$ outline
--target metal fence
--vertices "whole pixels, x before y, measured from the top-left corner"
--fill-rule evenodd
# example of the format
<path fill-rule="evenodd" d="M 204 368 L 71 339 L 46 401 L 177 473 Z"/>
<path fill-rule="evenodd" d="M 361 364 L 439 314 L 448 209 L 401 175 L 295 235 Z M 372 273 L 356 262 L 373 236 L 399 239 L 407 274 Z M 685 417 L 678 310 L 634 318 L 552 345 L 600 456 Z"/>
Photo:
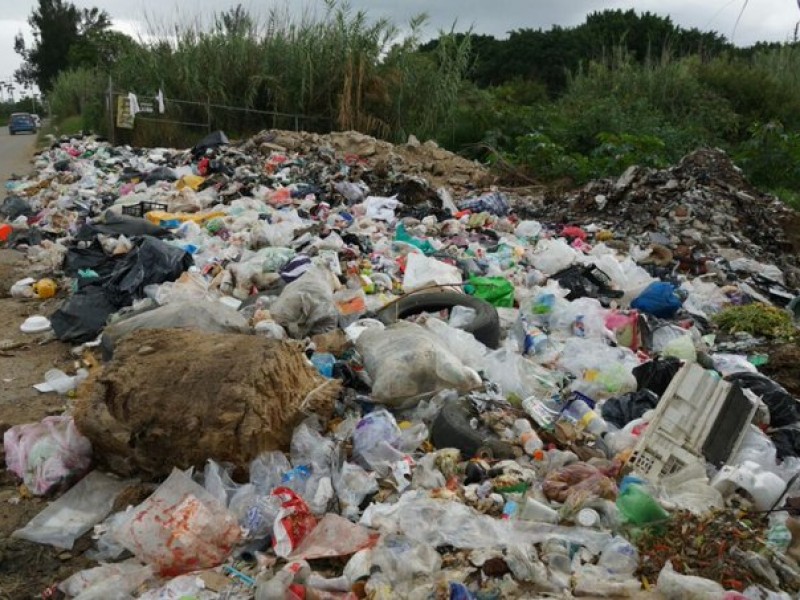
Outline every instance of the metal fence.
<path fill-rule="evenodd" d="M 165 108 L 163 114 L 156 111 L 138 112 L 135 116 L 135 121 L 170 124 L 186 127 L 202 129 L 211 132 L 219 121 L 226 120 L 219 115 L 233 113 L 248 116 L 253 115 L 262 128 L 279 128 L 299 130 L 303 129 L 318 130 L 333 127 L 329 117 L 265 110 L 247 107 L 227 105 L 213 102 L 208 98 L 204 101 L 189 100 L 164 97 L 163 101 Z M 139 98 L 155 105 L 156 94 L 140 94 L 134 91 L 113 90 L 113 85 L 110 81 L 106 96 L 106 104 L 108 115 L 109 137 L 114 144 L 118 135 L 117 116 L 118 97 L 127 97 L 132 92 Z"/>

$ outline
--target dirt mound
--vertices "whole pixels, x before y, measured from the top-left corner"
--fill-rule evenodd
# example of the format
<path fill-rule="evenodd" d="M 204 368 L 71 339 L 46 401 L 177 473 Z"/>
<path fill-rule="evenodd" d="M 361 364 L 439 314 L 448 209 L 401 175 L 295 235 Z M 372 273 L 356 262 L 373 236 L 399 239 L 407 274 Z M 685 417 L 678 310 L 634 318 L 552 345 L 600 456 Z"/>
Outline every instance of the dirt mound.
<path fill-rule="evenodd" d="M 800 398 L 800 345 L 795 343 L 776 346 L 769 349 L 769 362 L 761 368 L 762 371 L 781 385 L 796 398 Z"/>
<path fill-rule="evenodd" d="M 144 330 L 124 338 L 116 347 L 115 358 L 94 381 L 89 394 L 77 402 L 75 418 L 78 429 L 91 440 L 95 458 L 101 467 L 125 476 L 136 474 L 154 478 L 167 475 L 173 468 L 202 467 L 208 458 L 231 463 L 243 469 L 259 452 L 288 447 L 294 427 L 309 413 L 328 418 L 340 387 L 339 381 L 323 379 L 309 363 L 296 343 L 238 334 L 217 334 L 186 330 Z"/>
<path fill-rule="evenodd" d="M 484 187 L 491 184 L 493 180 L 487 169 L 478 163 L 467 159 L 441 148 L 433 141 L 421 143 L 411 137 L 409 143 L 396 145 L 355 131 L 335 132 L 324 135 L 306 132 L 271 130 L 257 135 L 244 143 L 242 149 L 248 153 L 258 149 L 263 155 L 275 151 L 298 152 L 305 155 L 317 153 L 321 150 L 330 149 L 339 157 L 354 157 L 357 163 L 366 163 L 366 167 L 375 170 L 378 175 L 400 174 L 425 178 L 434 188 L 446 185 L 457 189 L 472 186 Z"/>

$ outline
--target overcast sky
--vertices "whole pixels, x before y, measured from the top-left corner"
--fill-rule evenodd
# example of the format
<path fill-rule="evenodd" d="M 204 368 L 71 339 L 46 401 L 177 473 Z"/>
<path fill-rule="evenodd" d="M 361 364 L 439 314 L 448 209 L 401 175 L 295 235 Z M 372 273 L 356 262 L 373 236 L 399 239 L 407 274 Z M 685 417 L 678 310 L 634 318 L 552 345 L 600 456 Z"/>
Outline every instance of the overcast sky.
<path fill-rule="evenodd" d="M 734 35 L 734 26 L 746 0 L 631 0 L 625 1 L 585 0 L 350 0 L 352 8 L 364 8 L 373 17 L 389 17 L 400 27 L 412 16 L 424 12 L 429 15 L 428 34 L 433 35 L 439 29 L 449 29 L 455 20 L 460 31 L 472 26 L 475 32 L 502 36 L 512 29 L 525 28 L 548 28 L 553 25 L 570 26 L 580 24 L 588 13 L 609 8 L 635 9 L 672 17 L 673 22 L 688 28 L 696 27 L 702 30 L 715 30 L 740 45 L 748 45 L 758 41 L 786 41 L 791 39 L 795 25 L 800 18 L 799 0 L 749 0 Z M 147 20 L 161 25 L 201 14 L 209 15 L 240 3 L 233 0 L 98 0 L 92 1 L 72 0 L 80 8 L 96 6 L 108 11 L 118 29 L 131 34 L 148 34 Z M 38 0 L 3 0 L 0 15 L 0 80 L 9 79 L 21 61 L 13 50 L 13 37 L 20 31 L 27 37 L 31 36 L 27 20 Z M 272 6 L 292 6 L 295 11 L 302 5 L 318 9 L 323 6 L 322 0 L 245 0 L 242 4 L 253 12 L 262 14 Z"/>

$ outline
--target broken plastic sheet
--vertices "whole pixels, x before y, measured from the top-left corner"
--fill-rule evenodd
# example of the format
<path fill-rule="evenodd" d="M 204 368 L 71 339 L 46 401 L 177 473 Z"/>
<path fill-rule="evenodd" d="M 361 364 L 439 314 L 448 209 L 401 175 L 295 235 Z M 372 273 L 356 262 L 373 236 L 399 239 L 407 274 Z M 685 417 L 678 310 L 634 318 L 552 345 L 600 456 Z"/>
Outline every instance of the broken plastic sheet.
<path fill-rule="evenodd" d="M 450 546 L 461 549 L 496 548 L 517 544 L 536 544 L 555 539 L 586 547 L 591 552 L 599 554 L 612 538 L 610 533 L 579 527 L 568 527 L 518 520 L 514 521 L 495 519 L 457 501 L 430 499 L 426 490 L 405 492 L 395 504 L 380 503 L 369 506 L 360 520 L 361 524 L 387 533 L 392 532 L 402 533 L 412 540 L 435 547 Z M 436 524 L 429 526 L 420 526 L 423 524 Z"/>
<path fill-rule="evenodd" d="M 88 531 L 110 513 L 117 495 L 133 482 L 118 479 L 97 471 L 92 471 L 56 501 L 50 504 L 26 525 L 12 534 L 14 537 L 42 544 L 49 544 L 58 548 L 71 549 L 76 539 Z"/>

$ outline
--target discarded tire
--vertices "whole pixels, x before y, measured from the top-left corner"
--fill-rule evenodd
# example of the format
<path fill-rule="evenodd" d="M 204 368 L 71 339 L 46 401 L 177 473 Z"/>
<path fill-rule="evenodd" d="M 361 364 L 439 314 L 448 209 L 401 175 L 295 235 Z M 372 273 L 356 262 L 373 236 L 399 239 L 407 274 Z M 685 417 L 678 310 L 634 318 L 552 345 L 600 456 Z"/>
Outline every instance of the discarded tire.
<path fill-rule="evenodd" d="M 90 397 L 78 398 L 74 420 L 80 432 L 91 440 L 95 458 L 101 467 L 124 476 L 138 475 L 144 478 L 156 478 L 168 475 L 172 468 L 202 467 L 208 458 L 231 463 L 243 470 L 260 452 L 287 448 L 295 428 L 308 413 L 330 416 L 341 385 L 339 381 L 323 379 L 308 362 L 296 343 L 240 334 L 224 334 L 190 330 L 156 329 L 139 331 L 120 340 L 115 349 L 114 359 L 95 380 Z"/>
<path fill-rule="evenodd" d="M 456 292 L 432 292 L 428 293 L 412 293 L 401 298 L 378 312 L 376 317 L 385 324 L 389 325 L 403 318 L 424 312 L 436 312 L 458 306 L 462 306 L 474 309 L 476 313 L 474 320 L 463 328 L 489 348 L 496 349 L 500 344 L 500 333 L 499 316 L 494 306 L 478 298 Z"/>
<path fill-rule="evenodd" d="M 464 458 L 485 454 L 491 454 L 494 458 L 505 459 L 514 457 L 513 446 L 495 437 L 488 429 L 482 428 L 474 429 L 470 421 L 476 416 L 467 401 L 460 400 L 446 403 L 434 421 L 431 428 L 431 441 L 436 448 L 456 448 L 460 450 Z"/>

